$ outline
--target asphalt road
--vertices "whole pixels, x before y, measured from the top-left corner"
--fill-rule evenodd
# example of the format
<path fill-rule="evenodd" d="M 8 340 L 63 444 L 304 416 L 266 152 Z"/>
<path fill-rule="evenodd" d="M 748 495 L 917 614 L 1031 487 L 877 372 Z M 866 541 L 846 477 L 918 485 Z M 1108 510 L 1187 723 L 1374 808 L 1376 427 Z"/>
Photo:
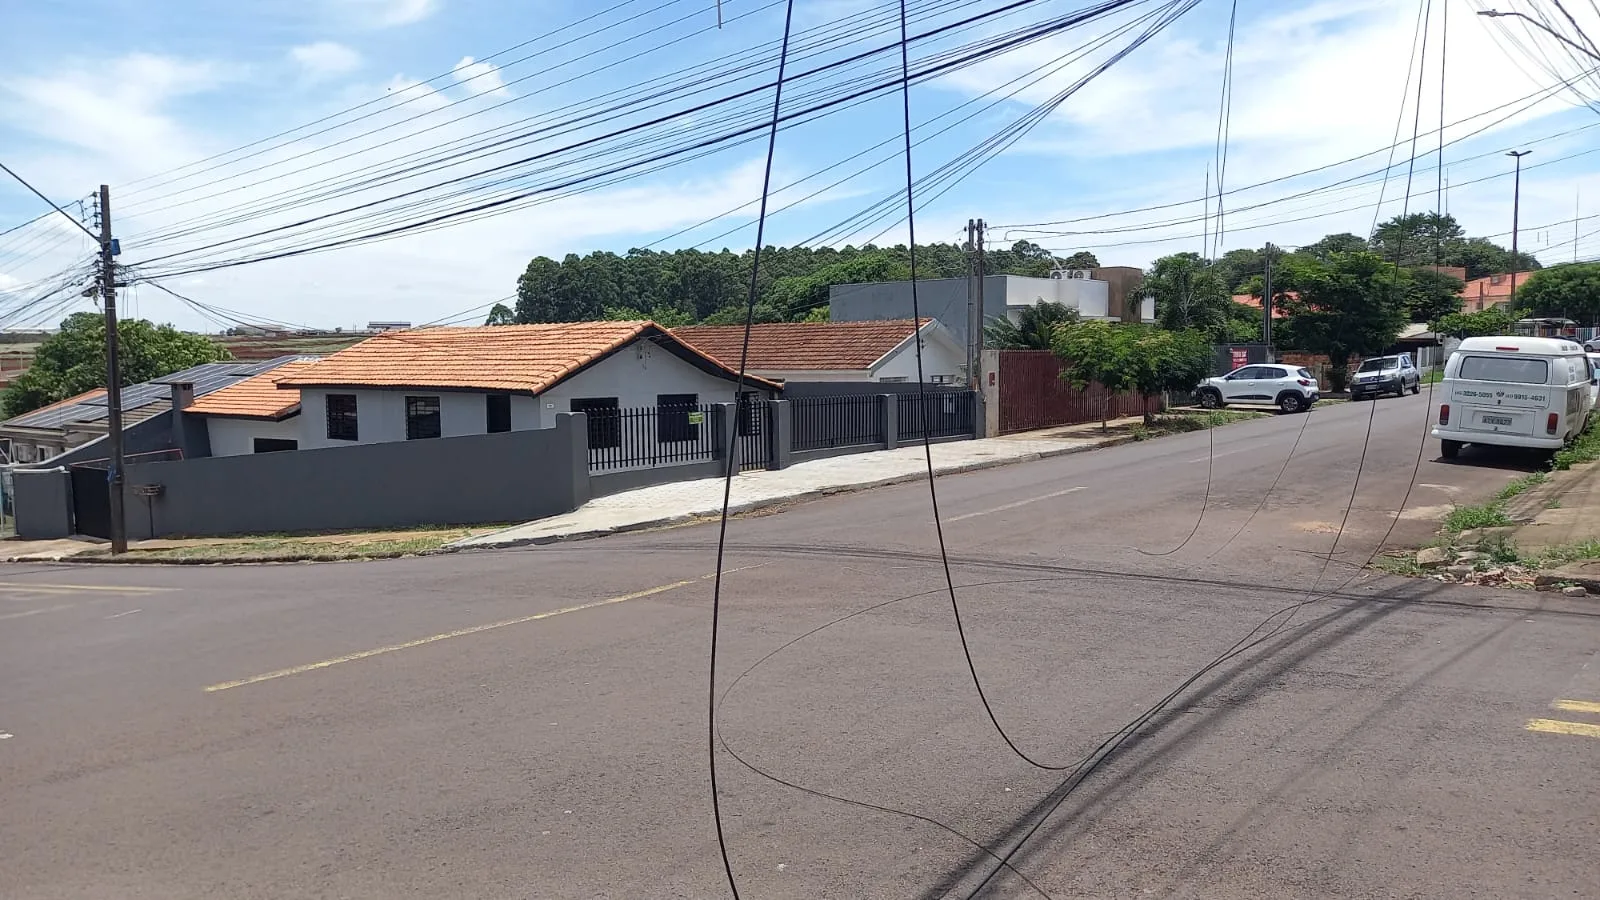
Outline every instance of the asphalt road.
<path fill-rule="evenodd" d="M 1600 603 L 1372 577 L 1358 568 L 1379 544 L 1423 536 L 1453 499 L 1480 499 L 1516 475 L 1522 460 L 1470 453 L 1448 466 L 1421 437 L 1426 397 L 1320 408 L 1309 414 L 940 479 L 939 502 L 973 662 L 997 720 L 1033 767 L 1006 746 L 980 703 L 951 618 L 925 483 L 835 497 L 730 522 L 720 649 L 720 785 L 729 856 L 744 898 L 967 898 L 1011 849 L 1011 863 L 978 896 L 1011 897 L 1592 897 L 1599 893 Z M 706 671 L 715 526 L 695 526 L 547 547 L 373 563 L 217 568 L 10 566 L 0 580 L 0 898 L 727 898 L 708 797 Z M 1070 768 L 1243 638 L 1249 646 L 1199 678 L 1092 771 Z"/>

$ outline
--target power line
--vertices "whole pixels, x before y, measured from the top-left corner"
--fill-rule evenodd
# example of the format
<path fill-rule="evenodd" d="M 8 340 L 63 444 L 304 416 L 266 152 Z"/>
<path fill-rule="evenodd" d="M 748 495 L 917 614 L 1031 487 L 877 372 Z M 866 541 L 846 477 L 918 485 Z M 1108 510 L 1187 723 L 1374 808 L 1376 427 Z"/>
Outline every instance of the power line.
<path fill-rule="evenodd" d="M 7 166 L 0 162 L 0 168 L 30 191 L 41 200 L 49 205 L 58 213 L 72 223 L 76 227 L 98 243 L 100 239 L 99 236 L 90 231 L 80 222 L 69 214 Z"/>

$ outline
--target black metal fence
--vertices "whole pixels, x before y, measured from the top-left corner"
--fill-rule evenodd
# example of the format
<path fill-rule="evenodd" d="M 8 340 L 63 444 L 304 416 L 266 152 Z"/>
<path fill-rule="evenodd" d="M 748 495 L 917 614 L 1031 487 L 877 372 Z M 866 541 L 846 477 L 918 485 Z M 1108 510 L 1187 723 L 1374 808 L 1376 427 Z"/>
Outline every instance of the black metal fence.
<path fill-rule="evenodd" d="M 898 441 L 903 442 L 976 434 L 976 395 L 971 392 L 941 392 L 924 395 L 902 394 L 896 398 L 898 405 Z"/>
<path fill-rule="evenodd" d="M 591 472 L 708 461 L 719 457 L 712 405 L 683 405 L 624 409 L 586 409 L 590 467 Z"/>
<path fill-rule="evenodd" d="M 795 452 L 884 443 L 884 398 L 879 395 L 838 396 L 802 397 L 789 400 L 793 418 L 792 448 Z"/>

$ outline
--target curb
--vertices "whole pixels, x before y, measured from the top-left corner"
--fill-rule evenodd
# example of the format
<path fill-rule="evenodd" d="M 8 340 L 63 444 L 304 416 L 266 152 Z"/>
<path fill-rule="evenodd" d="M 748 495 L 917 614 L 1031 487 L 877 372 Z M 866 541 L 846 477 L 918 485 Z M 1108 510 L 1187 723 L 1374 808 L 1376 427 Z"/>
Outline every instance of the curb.
<path fill-rule="evenodd" d="M 347 559 L 329 560 L 309 554 L 282 557 L 268 560 L 239 557 L 214 557 L 202 559 L 142 558 L 132 555 L 120 557 L 87 553 L 57 557 L 35 557 L 23 556 L 0 559 L 4 563 L 38 563 L 108 565 L 165 566 L 285 565 L 290 564 L 358 562 L 505 549 L 589 540 L 606 536 L 681 525 L 718 514 L 721 510 L 709 510 L 704 512 L 679 514 L 608 528 L 487 543 L 451 544 L 425 551 L 376 553 Z M 845 493 L 851 493 L 924 480 L 928 475 L 924 470 L 853 484 L 823 487 L 796 494 L 751 501 L 729 506 L 729 516 Z M 936 478 L 1110 448 L 1135 442 L 1131 436 L 1121 436 L 1085 445 L 1032 452 L 1022 456 L 974 461 L 934 471 Z"/>
<path fill-rule="evenodd" d="M 683 524 L 717 514 L 720 510 L 669 516 L 602 529 L 493 542 L 478 541 L 471 544 L 452 544 L 438 549 L 435 554 L 507 549 L 593 539 L 609 535 L 641 531 Z M 800 493 L 731 505 L 728 509 L 728 516 L 845 493 L 850 493 L 923 480 L 928 476 L 925 470 L 854 484 L 824 487 Z M 999 460 L 981 460 L 935 471 L 935 478 L 1092 451 L 1132 443 L 1133 437 L 1118 437 L 1085 446 L 1060 448 Z"/>
<path fill-rule="evenodd" d="M 1549 471 L 1546 481 L 1508 500 L 1503 508 L 1507 517 L 1517 524 L 1527 524 L 1544 511 L 1551 500 L 1563 497 L 1586 476 L 1593 463 L 1581 463 L 1568 469 Z"/>

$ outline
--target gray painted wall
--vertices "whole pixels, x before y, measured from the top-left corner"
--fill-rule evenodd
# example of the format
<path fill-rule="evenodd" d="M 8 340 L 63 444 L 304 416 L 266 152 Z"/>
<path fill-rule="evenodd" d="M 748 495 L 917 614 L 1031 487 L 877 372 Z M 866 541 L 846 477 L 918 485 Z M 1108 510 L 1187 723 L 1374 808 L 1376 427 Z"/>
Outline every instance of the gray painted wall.
<path fill-rule="evenodd" d="M 415 441 L 401 441 L 322 449 L 129 465 L 127 473 L 129 537 L 136 540 L 152 536 L 248 534 L 458 524 L 517 522 L 570 511 L 590 499 L 583 415 L 557 416 L 555 428 Z M 136 489 L 142 485 L 160 485 L 161 494 L 147 501 Z"/>
<path fill-rule="evenodd" d="M 946 392 L 962 393 L 967 389 L 963 386 L 940 385 L 930 384 L 920 385 L 914 382 L 899 383 L 890 382 L 785 382 L 783 397 L 790 400 L 801 397 L 873 395 L 918 393 L 924 387 L 929 393 Z"/>
<path fill-rule="evenodd" d="M 830 290 L 829 308 L 831 321 L 858 321 L 911 319 L 913 314 L 909 282 L 834 285 Z M 968 278 L 921 280 L 917 282 L 917 306 L 921 316 L 934 318 L 948 330 L 959 346 L 966 347 L 967 336 Z M 1006 315 L 1006 275 L 985 276 L 984 320 Z"/>
<path fill-rule="evenodd" d="M 71 479 L 68 472 L 59 468 L 45 469 L 16 469 L 13 474 L 14 508 L 16 512 L 16 528 L 18 537 L 25 540 L 43 540 L 67 537 L 73 533 L 73 521 L 71 503 Z"/>

